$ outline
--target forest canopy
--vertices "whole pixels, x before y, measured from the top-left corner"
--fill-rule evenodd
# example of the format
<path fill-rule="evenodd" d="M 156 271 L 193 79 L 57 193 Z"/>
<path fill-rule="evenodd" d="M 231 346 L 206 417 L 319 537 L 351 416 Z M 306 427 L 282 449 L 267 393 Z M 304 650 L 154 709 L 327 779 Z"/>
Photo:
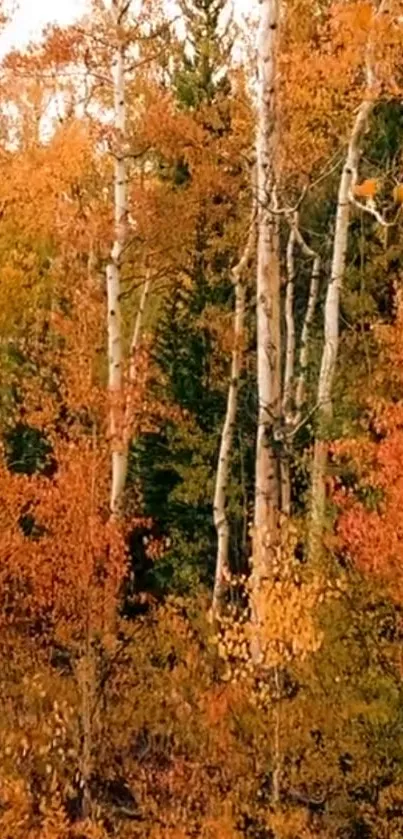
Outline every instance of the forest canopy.
<path fill-rule="evenodd" d="M 400 0 L 263 0 L 240 20 L 228 0 L 178 0 L 174 9 L 159 0 L 92 0 L 86 16 L 67 27 L 47 26 L 40 40 L 2 58 L 0 80 L 0 631 L 0 836 L 9 839 L 398 839 L 403 835 L 403 312 L 402 277 L 403 136 L 402 9 Z"/>

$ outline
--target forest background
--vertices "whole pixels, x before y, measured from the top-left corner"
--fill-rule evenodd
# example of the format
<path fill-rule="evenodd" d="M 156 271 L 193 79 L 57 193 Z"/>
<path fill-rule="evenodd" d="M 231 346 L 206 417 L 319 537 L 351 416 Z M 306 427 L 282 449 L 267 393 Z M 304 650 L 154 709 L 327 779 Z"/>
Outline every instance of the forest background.
<path fill-rule="evenodd" d="M 239 839 L 396 839 L 403 834 L 402 647 L 403 351 L 401 278 L 402 136 L 402 4 L 397 1 L 263 0 L 241 28 L 225 0 L 180 0 L 175 21 L 158 0 L 93 0 L 84 16 L 66 27 L 49 26 L 39 42 L 6 53 L 0 68 L 0 598 L 0 831 L 4 839 L 132 839 Z"/>

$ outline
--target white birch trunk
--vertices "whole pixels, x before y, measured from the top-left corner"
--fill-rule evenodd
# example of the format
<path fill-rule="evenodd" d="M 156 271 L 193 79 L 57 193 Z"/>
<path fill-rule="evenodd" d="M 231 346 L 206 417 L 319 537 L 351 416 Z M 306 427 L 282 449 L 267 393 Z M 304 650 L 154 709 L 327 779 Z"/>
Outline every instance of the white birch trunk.
<path fill-rule="evenodd" d="M 265 581 L 270 574 L 275 553 L 280 506 L 280 462 L 273 444 L 281 416 L 280 289 L 279 218 L 277 214 L 278 137 L 277 66 L 280 14 L 280 0 L 260 0 L 260 20 L 257 45 L 258 99 L 256 146 L 258 229 L 256 298 L 257 333 L 257 382 L 258 410 L 255 469 L 254 531 L 250 585 L 250 598 L 251 618 L 255 629 L 251 642 L 251 653 L 254 663 L 260 663 L 263 654 L 262 637 L 266 615 L 264 592 Z"/>
<path fill-rule="evenodd" d="M 127 471 L 127 447 L 124 443 L 123 412 L 124 395 L 123 390 L 123 351 L 121 305 L 121 262 L 127 235 L 127 177 L 125 151 L 124 147 L 126 124 L 125 89 L 125 65 L 124 46 L 119 34 L 123 4 L 118 0 L 113 0 L 112 4 L 117 40 L 112 68 L 114 103 L 115 155 L 114 180 L 114 240 L 111 252 L 111 258 L 106 270 L 108 316 L 107 320 L 108 334 L 108 381 L 110 401 L 109 429 L 111 445 L 112 475 L 110 498 L 110 509 L 113 516 L 121 514 Z"/>
<path fill-rule="evenodd" d="M 311 329 L 316 307 L 318 297 L 320 278 L 321 260 L 319 255 L 308 249 L 309 253 L 313 258 L 313 263 L 307 308 L 301 333 L 299 359 L 299 371 L 296 384 L 295 409 L 296 410 L 294 423 L 296 427 L 301 421 L 302 411 L 306 397 L 306 382 L 309 364 L 309 345 Z"/>
<path fill-rule="evenodd" d="M 217 536 L 217 551 L 215 577 L 213 593 L 212 610 L 213 619 L 218 618 L 228 584 L 229 570 L 229 540 L 230 534 L 227 510 L 227 490 L 230 473 L 231 459 L 236 420 L 243 351 L 243 337 L 245 310 L 245 294 L 244 273 L 249 263 L 253 251 L 255 239 L 255 210 L 253 216 L 247 244 L 241 259 L 232 272 L 232 278 L 235 294 L 234 328 L 232 358 L 225 419 L 221 439 L 216 478 L 214 502 L 214 520 Z"/>
<path fill-rule="evenodd" d="M 339 342 L 339 322 L 340 294 L 345 272 L 350 214 L 350 200 L 349 196 L 353 178 L 360 156 L 360 142 L 364 132 L 368 117 L 372 110 L 372 103 L 366 101 L 360 107 L 351 136 L 339 188 L 331 273 L 328 285 L 324 313 L 324 344 L 319 379 L 317 405 L 319 413 L 318 434 L 315 440 L 311 482 L 310 554 L 316 553 L 320 537 L 325 509 L 325 476 L 327 457 L 327 445 L 324 438 L 333 413 L 332 402 L 332 392 Z"/>
<path fill-rule="evenodd" d="M 290 369 L 285 371 L 285 389 L 290 407 L 286 410 L 285 398 L 283 398 L 283 409 L 286 425 L 286 433 L 293 434 L 301 421 L 302 411 L 306 396 L 306 382 L 309 364 L 309 345 L 311 329 L 318 297 L 320 277 L 321 258 L 314 250 L 307 245 L 300 232 L 298 214 L 297 212 L 292 219 L 292 230 L 289 238 L 287 254 L 287 270 L 288 276 L 287 280 L 289 284 L 292 276 L 292 303 L 294 296 L 295 268 L 294 261 L 294 245 L 298 244 L 304 256 L 313 260 L 307 307 L 302 327 L 300 339 L 297 380 L 289 385 L 290 378 L 294 376 L 295 360 L 289 361 Z M 288 332 L 292 333 L 291 343 L 287 352 L 295 351 L 295 333 L 294 320 L 291 324 L 293 313 L 289 303 L 290 310 L 286 318 L 289 322 Z"/>
<path fill-rule="evenodd" d="M 325 477 L 327 457 L 326 431 L 333 414 L 332 391 L 339 345 L 339 322 L 340 294 L 345 273 L 350 215 L 350 192 L 360 157 L 360 144 L 370 115 L 375 105 L 370 99 L 361 104 L 352 131 L 339 188 L 331 273 L 328 285 L 324 313 L 324 343 L 319 380 L 317 403 L 319 414 L 318 435 L 315 441 L 311 482 L 311 506 L 310 543 L 309 552 L 312 557 L 317 551 L 321 534 L 326 502 L 325 485 Z"/>
<path fill-rule="evenodd" d="M 286 340 L 285 363 L 283 382 L 282 409 L 283 435 L 283 444 L 280 461 L 281 497 L 281 510 L 285 515 L 289 516 L 291 512 L 291 487 L 288 436 L 293 427 L 294 393 L 295 340 L 294 298 L 295 266 L 294 254 L 296 241 L 296 227 L 293 222 L 287 245 L 286 261 L 287 267 L 287 274 L 285 304 L 285 318 Z"/>
<path fill-rule="evenodd" d="M 147 270 L 146 278 L 143 287 L 134 327 L 130 350 L 131 356 L 131 362 L 129 370 L 129 379 L 134 381 L 135 373 L 135 357 L 140 341 L 142 332 L 144 315 L 151 287 L 151 279 L 150 272 Z"/>
<path fill-rule="evenodd" d="M 319 380 L 317 401 L 319 416 L 318 435 L 315 442 L 311 484 L 311 517 L 309 539 L 309 554 L 313 560 L 320 549 L 320 545 L 326 502 L 325 479 L 328 449 L 326 441 L 327 428 L 333 414 L 332 391 L 339 345 L 339 311 L 340 295 L 345 273 L 350 215 L 350 199 L 359 164 L 361 152 L 360 145 L 370 117 L 376 104 L 376 73 L 374 65 L 372 31 L 368 40 L 366 63 L 367 85 L 366 94 L 360 106 L 353 125 L 339 187 L 331 273 L 328 285 L 324 316 L 324 345 Z M 373 22 L 386 11 L 387 0 L 382 0 L 373 17 Z"/>
<path fill-rule="evenodd" d="M 286 284 L 285 307 L 286 347 L 282 405 L 282 412 L 286 427 L 292 421 L 293 405 L 294 374 L 295 360 L 295 331 L 294 308 L 295 263 L 294 254 L 297 239 L 295 225 L 292 225 L 287 245 L 287 279 Z"/>
<path fill-rule="evenodd" d="M 260 0 L 260 22 L 258 40 L 258 78 L 259 82 L 256 153 L 258 214 L 257 315 L 257 355 L 258 419 L 256 451 L 254 528 L 255 532 L 253 585 L 259 587 L 259 580 L 264 571 L 267 555 L 263 548 L 263 543 L 274 530 L 279 506 L 279 471 L 277 458 L 272 446 L 273 430 L 277 423 L 281 412 L 280 327 L 280 274 L 278 217 L 272 210 L 276 208 L 277 108 L 277 54 L 280 8 L 280 0 Z"/>
<path fill-rule="evenodd" d="M 130 355 L 128 375 L 128 388 L 125 408 L 124 431 L 124 443 L 128 451 L 133 432 L 133 392 L 136 380 L 137 364 L 137 355 L 142 336 L 143 321 L 147 303 L 151 288 L 151 275 L 148 269 L 142 291 L 138 310 L 136 316 L 130 347 Z"/>
<path fill-rule="evenodd" d="M 306 380 L 309 362 L 309 344 L 311 327 L 315 311 L 319 289 L 320 271 L 321 260 L 318 254 L 306 244 L 300 232 L 298 213 L 295 213 L 291 220 L 291 229 L 287 246 L 287 280 L 285 304 L 286 348 L 282 405 L 283 429 L 283 450 L 281 458 L 281 510 L 286 515 L 291 515 L 290 452 L 292 448 L 292 439 L 301 420 L 302 412 L 306 391 Z M 295 282 L 295 247 L 298 244 L 304 256 L 313 260 L 313 264 L 307 306 L 301 332 L 299 354 L 299 372 L 295 382 L 296 336 L 294 310 Z"/>

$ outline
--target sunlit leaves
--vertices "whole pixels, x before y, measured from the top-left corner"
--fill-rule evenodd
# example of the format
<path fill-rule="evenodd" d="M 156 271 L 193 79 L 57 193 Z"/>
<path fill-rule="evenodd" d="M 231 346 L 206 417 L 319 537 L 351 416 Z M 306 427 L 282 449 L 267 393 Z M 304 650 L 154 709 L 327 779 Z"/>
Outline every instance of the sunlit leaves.
<path fill-rule="evenodd" d="M 379 351 L 377 368 L 374 377 L 374 390 L 367 398 L 369 413 L 368 433 L 355 440 L 338 443 L 334 450 L 340 459 L 349 459 L 354 466 L 356 481 L 348 488 L 341 486 L 337 489 L 336 499 L 341 509 L 338 531 L 341 542 L 359 568 L 364 572 L 379 578 L 388 586 L 392 597 L 400 601 L 403 595 L 402 563 L 403 559 L 403 533 L 401 523 L 401 509 L 403 493 L 403 445 L 402 426 L 403 422 L 402 393 L 402 312 L 398 301 L 397 319 L 394 325 L 378 326 L 377 333 Z"/>

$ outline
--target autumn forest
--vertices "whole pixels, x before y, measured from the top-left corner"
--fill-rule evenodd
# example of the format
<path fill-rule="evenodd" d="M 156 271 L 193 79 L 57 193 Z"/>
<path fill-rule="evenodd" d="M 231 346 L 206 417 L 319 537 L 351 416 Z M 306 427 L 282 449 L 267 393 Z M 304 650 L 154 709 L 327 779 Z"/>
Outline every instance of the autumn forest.
<path fill-rule="evenodd" d="M 242 13 L 228 0 L 91 0 L 87 15 L 68 27 L 47 26 L 41 39 L 0 59 L 0 839 L 401 839 L 403 835 L 403 7 L 401 0 L 260 0 Z M 6 3 L 0 25 L 8 26 Z"/>

